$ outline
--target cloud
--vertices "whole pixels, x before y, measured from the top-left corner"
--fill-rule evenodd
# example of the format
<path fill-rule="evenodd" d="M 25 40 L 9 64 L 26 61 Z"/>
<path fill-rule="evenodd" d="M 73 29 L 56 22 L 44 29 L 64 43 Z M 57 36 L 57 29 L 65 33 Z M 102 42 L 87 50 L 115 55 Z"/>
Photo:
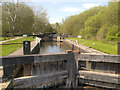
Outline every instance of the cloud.
<path fill-rule="evenodd" d="M 59 3 L 60 2 L 55 1 L 53 2 L 49 2 L 55 5 Z"/>
<path fill-rule="evenodd" d="M 61 9 L 63 12 L 78 12 L 82 10 L 79 8 L 68 6 L 64 7 Z"/>
<path fill-rule="evenodd" d="M 102 3 L 97 4 L 95 3 L 86 3 L 82 5 L 84 6 L 83 7 L 88 9 L 96 6 L 98 6 Z"/>
<path fill-rule="evenodd" d="M 53 16 L 55 17 L 50 17 L 49 20 L 51 24 L 55 24 L 56 22 L 61 23 L 62 22 L 62 18 L 64 17 L 57 16 Z"/>

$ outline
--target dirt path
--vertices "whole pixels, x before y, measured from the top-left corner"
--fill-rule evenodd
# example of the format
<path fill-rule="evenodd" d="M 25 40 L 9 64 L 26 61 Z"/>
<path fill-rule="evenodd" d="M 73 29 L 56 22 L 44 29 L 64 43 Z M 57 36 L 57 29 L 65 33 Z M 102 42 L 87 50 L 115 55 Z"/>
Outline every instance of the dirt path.
<path fill-rule="evenodd" d="M 4 43 L 5 42 L 16 40 L 24 37 L 17 37 L 12 39 L 1 41 L 0 40 L 0 44 Z"/>

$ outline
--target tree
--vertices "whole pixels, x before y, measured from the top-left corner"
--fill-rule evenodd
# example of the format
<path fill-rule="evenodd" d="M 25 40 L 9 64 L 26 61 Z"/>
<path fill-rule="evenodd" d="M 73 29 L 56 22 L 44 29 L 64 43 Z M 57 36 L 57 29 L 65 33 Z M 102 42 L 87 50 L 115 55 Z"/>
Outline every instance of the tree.
<path fill-rule="evenodd" d="M 106 34 L 108 31 L 108 26 L 106 25 L 102 25 L 100 29 L 97 33 L 97 37 L 96 35 L 97 40 L 102 40 L 100 41 L 106 40 Z"/>
<path fill-rule="evenodd" d="M 32 30 L 32 26 L 34 21 L 34 17 L 33 19 L 34 15 L 33 10 L 28 6 L 25 4 L 21 2 L 22 3 L 18 2 L 19 3 L 10 2 L 6 3 L 8 2 L 4 2 L 2 8 L 3 8 L 2 11 L 2 17 L 3 15 L 2 22 L 2 35 L 5 36 L 7 34 L 11 36 L 13 36 L 15 34 L 30 34 Z M 14 11 L 16 8 L 17 10 L 14 12 Z"/>
<path fill-rule="evenodd" d="M 16 32 L 14 33 L 19 34 L 31 34 L 32 33 L 32 29 L 34 21 L 34 13 L 32 9 L 28 6 L 25 4 L 21 3 L 20 5 L 19 3 L 19 11 L 17 16 L 18 16 L 16 20 L 16 28 L 15 26 Z"/>
<path fill-rule="evenodd" d="M 107 6 L 102 6 L 94 7 L 79 14 L 80 15 L 75 15 L 68 18 L 60 25 L 60 28 L 59 33 L 67 33 L 65 34 L 69 33 L 73 35 L 77 35 L 79 34 L 88 39 L 95 39 L 103 41 L 104 40 L 114 41 L 118 41 L 118 39 L 120 43 L 120 25 L 119 21 L 120 15 L 120 2 L 109 2 L 109 5 Z M 117 0 L 112 0 L 115 1 Z"/>
<path fill-rule="evenodd" d="M 0 1 L 1 2 L 4 9 L 6 9 L 6 13 L 8 14 L 7 17 L 6 17 L 9 28 L 9 31 L 12 35 L 13 36 L 15 28 L 16 19 L 18 11 L 18 7 L 19 1 L 17 0 L 16 5 L 14 1 L 12 2 L 4 2 Z M 12 23 L 12 29 L 11 31 L 10 24 L 10 20 Z"/>
<path fill-rule="evenodd" d="M 32 30 L 34 33 L 42 32 L 43 34 L 45 31 L 45 29 L 47 25 L 49 22 L 48 22 L 46 10 L 42 7 L 40 7 L 39 10 L 35 11 L 37 10 L 34 10 L 34 22 Z"/>
<path fill-rule="evenodd" d="M 63 25 L 60 25 L 60 29 L 59 32 L 61 33 L 65 33 L 65 34 L 69 33 L 74 35 L 78 35 L 80 31 L 84 29 L 85 27 L 85 22 L 91 17 L 95 15 L 101 10 L 104 8 L 101 6 L 99 7 L 95 7 L 85 11 L 84 12 L 79 14 L 80 15 L 75 15 L 68 18 L 61 24 Z"/>
<path fill-rule="evenodd" d="M 108 31 L 106 35 L 106 39 L 112 41 L 117 41 L 118 39 L 118 25 L 112 25 L 114 26 L 109 26 L 109 27 Z"/>
<path fill-rule="evenodd" d="M 102 21 L 102 17 L 101 17 L 104 12 L 103 10 L 100 10 L 98 13 L 91 17 L 87 19 L 87 21 L 85 23 L 85 29 L 89 28 L 88 29 L 86 33 L 87 33 L 87 36 L 85 37 L 89 36 L 89 38 L 96 39 L 97 33 L 100 29 L 102 24 L 101 21 L 102 23 L 101 19 Z M 104 8 L 106 8 L 105 6 Z"/>
<path fill-rule="evenodd" d="M 55 30 L 53 31 L 58 32 L 60 25 L 57 21 L 53 26 L 53 27 Z"/>
<path fill-rule="evenodd" d="M 44 29 L 44 33 L 48 32 L 46 33 L 50 33 L 54 32 L 54 30 L 50 24 L 48 23 L 46 26 L 45 31 Z"/>

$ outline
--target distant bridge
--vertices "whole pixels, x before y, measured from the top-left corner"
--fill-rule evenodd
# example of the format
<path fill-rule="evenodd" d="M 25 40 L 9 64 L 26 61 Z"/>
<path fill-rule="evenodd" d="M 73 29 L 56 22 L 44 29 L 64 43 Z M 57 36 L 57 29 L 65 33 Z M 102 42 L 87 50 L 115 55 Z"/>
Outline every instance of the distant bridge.
<path fill-rule="evenodd" d="M 26 36 L 31 36 L 38 37 L 42 38 L 46 36 L 55 35 L 57 33 L 42 33 L 40 34 L 36 35 L 38 34 L 34 35 L 28 35 Z M 22 36 L 20 35 L 13 35 L 16 36 Z"/>

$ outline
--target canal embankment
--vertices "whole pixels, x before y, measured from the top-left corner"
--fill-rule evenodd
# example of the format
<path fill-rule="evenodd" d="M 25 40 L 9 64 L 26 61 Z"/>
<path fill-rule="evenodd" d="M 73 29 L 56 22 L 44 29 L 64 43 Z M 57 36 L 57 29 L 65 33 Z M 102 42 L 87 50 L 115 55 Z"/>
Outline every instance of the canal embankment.
<path fill-rule="evenodd" d="M 30 47 L 31 45 L 31 49 L 32 53 L 30 54 L 36 54 L 40 53 L 38 54 L 44 53 L 44 51 L 49 49 L 49 52 L 51 48 L 49 47 L 53 47 L 52 48 L 51 54 L 53 50 L 54 52 L 55 50 L 53 49 L 57 49 L 58 50 L 57 53 L 61 53 L 62 52 L 63 54 L 64 50 L 72 50 L 72 49 L 76 50 L 80 50 L 81 53 L 87 53 L 102 54 L 107 54 L 100 51 L 94 49 L 90 47 L 85 46 L 77 43 L 71 40 L 67 39 L 61 39 L 61 42 L 57 42 L 57 41 L 58 40 L 54 39 L 50 42 L 56 42 L 56 46 L 52 45 L 54 46 L 51 45 L 54 43 L 48 43 L 49 41 L 40 42 L 40 41 L 41 40 L 43 41 L 42 39 L 39 38 L 35 39 L 33 42 L 32 40 Z M 19 49 L 8 55 L 10 56 L 17 55 L 18 56 L 19 55 L 23 55 L 23 47 Z M 50 45 L 47 46 L 46 44 L 52 44 L 49 46 Z M 40 40 L 36 41 L 38 40 L 36 39 L 40 39 Z M 39 42 L 41 43 L 39 44 L 37 43 Z M 41 44 L 43 43 L 43 45 L 39 45 Z"/>
<path fill-rule="evenodd" d="M 60 39 L 60 41 L 57 41 L 57 37 L 55 38 L 51 41 L 46 41 L 42 43 L 44 44 L 40 46 L 40 53 L 39 54 L 54 53 L 65 53 L 65 50 L 80 50 L 81 53 L 87 53 L 98 54 L 107 55 L 107 54 L 100 51 L 94 49 L 90 47 L 85 46 L 81 44 L 78 44 L 77 42 L 67 39 Z"/>
<path fill-rule="evenodd" d="M 76 49 L 80 50 L 81 53 L 89 53 L 98 54 L 102 54 L 107 55 L 107 54 L 102 52 L 89 47 L 79 44 L 73 41 L 68 39 L 64 39 L 63 42 L 70 47 L 73 47 L 74 45 L 74 49 Z"/>

